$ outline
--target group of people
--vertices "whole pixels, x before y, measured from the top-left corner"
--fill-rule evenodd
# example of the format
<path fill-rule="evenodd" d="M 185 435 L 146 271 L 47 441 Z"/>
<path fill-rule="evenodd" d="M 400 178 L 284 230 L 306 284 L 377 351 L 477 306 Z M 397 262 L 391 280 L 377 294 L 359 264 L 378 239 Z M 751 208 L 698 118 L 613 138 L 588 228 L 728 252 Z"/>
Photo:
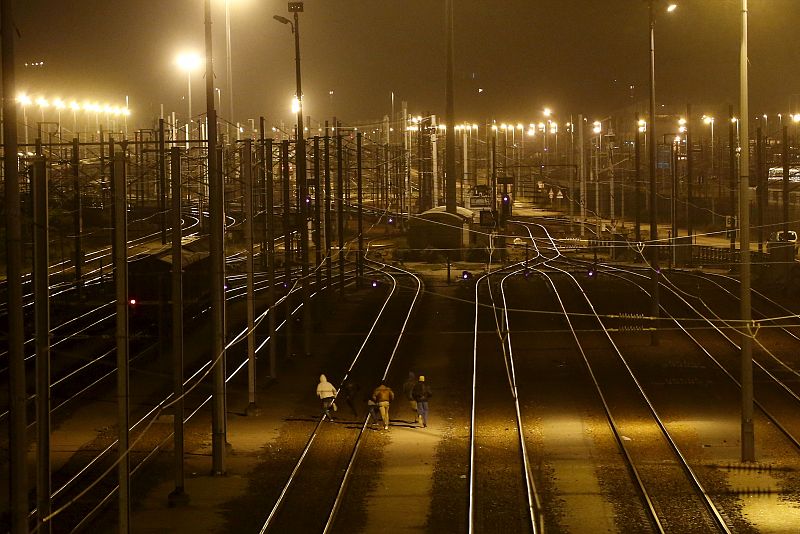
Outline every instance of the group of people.
<path fill-rule="evenodd" d="M 354 401 L 359 389 L 358 385 L 350 380 L 346 380 L 339 391 L 328 381 L 326 376 L 322 374 L 316 389 L 316 394 L 322 402 L 323 414 L 333 421 L 335 419 L 333 413 L 339 410 L 335 402 L 337 398 L 343 398 L 353 413 L 354 417 L 359 417 Z M 415 414 L 414 424 L 421 424 L 423 428 L 427 427 L 428 413 L 428 401 L 432 394 L 430 388 L 422 374 L 417 378 L 414 372 L 409 372 L 408 378 L 403 385 L 403 393 Z M 395 396 L 393 391 L 383 379 L 366 399 L 370 418 L 370 424 L 382 422 L 385 430 L 389 429 L 389 408 Z"/>

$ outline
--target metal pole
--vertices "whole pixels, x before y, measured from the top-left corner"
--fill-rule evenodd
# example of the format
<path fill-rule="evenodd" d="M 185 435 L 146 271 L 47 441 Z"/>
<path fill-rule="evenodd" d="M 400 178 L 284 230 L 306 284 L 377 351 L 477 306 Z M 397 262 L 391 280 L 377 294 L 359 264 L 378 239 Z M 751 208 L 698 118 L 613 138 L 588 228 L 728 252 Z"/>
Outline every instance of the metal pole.
<path fill-rule="evenodd" d="M 0 4 L 0 16 L 2 48 L 3 122 L 4 157 L 3 161 L 4 171 L 7 274 L 7 304 L 9 310 L 22 310 L 22 277 L 21 212 L 18 167 L 18 151 L 15 71 L 14 60 L 14 42 L 16 30 L 13 18 L 13 0 L 3 0 Z M 10 518 L 12 534 L 28 533 L 28 486 L 26 460 L 27 441 L 26 436 L 26 378 L 24 358 L 24 326 L 22 313 L 9 313 L 8 318 L 9 406 L 9 464 Z"/>
<path fill-rule="evenodd" d="M 284 246 L 284 283 L 289 284 L 291 280 L 291 266 L 292 238 L 293 226 L 291 223 L 291 212 L 290 195 L 291 187 L 289 169 L 289 140 L 283 140 L 281 146 L 282 186 L 282 215 Z"/>
<path fill-rule="evenodd" d="M 660 317 L 659 292 L 659 261 L 657 215 L 656 166 L 656 160 L 657 156 L 656 149 L 655 108 L 656 104 L 655 91 L 655 68 L 654 33 L 655 21 L 653 0 L 649 0 L 649 23 L 650 39 L 649 62 L 650 72 L 649 80 L 650 98 L 649 107 L 648 134 L 650 197 L 650 261 L 652 286 L 651 291 L 652 296 L 651 311 L 651 317 L 656 318 Z M 659 345 L 657 321 L 656 326 L 651 332 L 651 345 Z"/>
<path fill-rule="evenodd" d="M 331 195 L 330 158 L 330 142 L 328 121 L 326 119 L 325 126 L 324 149 L 325 156 L 324 165 L 325 195 L 324 226 L 325 230 L 325 251 L 326 273 L 327 285 L 330 289 L 332 282 L 331 240 L 332 229 L 330 213 Z"/>
<path fill-rule="evenodd" d="M 282 169 L 283 177 L 282 185 L 283 207 L 284 258 L 284 284 L 287 289 L 290 289 L 292 284 L 291 276 L 292 272 L 292 246 L 291 244 L 294 227 L 291 221 L 290 191 L 291 187 L 289 169 L 289 140 L 283 140 L 281 148 Z M 284 333 L 285 341 L 285 354 L 287 358 L 293 357 L 292 342 L 293 330 L 291 294 L 287 293 L 284 306 L 286 311 Z"/>
<path fill-rule="evenodd" d="M 746 463 L 755 461 L 753 406 L 752 333 L 751 324 L 749 206 L 749 141 L 748 60 L 748 0 L 742 0 L 740 67 L 740 133 L 739 200 L 739 213 L 741 268 L 741 312 L 742 330 L 741 353 L 742 412 L 741 416 L 741 460 Z"/>
<path fill-rule="evenodd" d="M 580 236 L 584 237 L 585 233 L 586 213 L 586 198 L 587 194 L 586 177 L 586 170 L 585 166 L 586 160 L 585 150 L 584 131 L 585 127 L 584 124 L 583 115 L 579 114 L 578 118 L 579 128 L 579 148 L 580 158 L 579 168 L 580 182 L 580 203 L 581 207 L 580 222 Z"/>
<path fill-rule="evenodd" d="M 761 127 L 756 129 L 755 175 L 756 183 L 756 216 L 757 238 L 757 245 L 759 254 L 763 252 L 763 205 L 762 200 L 764 196 L 764 186 L 763 182 L 764 166 L 764 139 Z"/>
<path fill-rule="evenodd" d="M 267 228 L 268 293 L 269 309 L 268 313 L 269 347 L 269 377 L 277 378 L 276 355 L 277 351 L 275 305 L 276 295 L 275 290 L 276 278 L 275 273 L 274 196 L 273 147 L 273 139 L 267 139 L 264 148 L 263 161 L 266 168 L 266 205 L 265 224 Z M 261 118 L 262 138 L 265 125 L 264 117 Z"/>
<path fill-rule="evenodd" d="M 342 138 L 338 122 L 336 128 L 337 133 L 336 137 L 337 149 L 337 201 L 338 233 L 339 265 L 339 285 L 341 294 L 344 295 L 345 285 L 345 277 L 344 220 L 343 216 L 344 206 L 343 168 L 342 153 Z"/>
<path fill-rule="evenodd" d="M 213 366 L 212 421 L 212 475 L 223 475 L 225 471 L 226 421 L 225 405 L 226 401 L 225 364 L 226 360 L 225 345 L 225 302 L 224 295 L 225 273 L 224 232 L 224 195 L 221 170 L 219 166 L 217 147 L 217 119 L 215 107 L 212 42 L 211 0 L 205 0 L 206 94 L 208 133 L 207 147 L 209 190 L 211 285 L 212 355 Z"/>
<path fill-rule="evenodd" d="M 320 175 L 320 140 L 319 136 L 315 136 L 313 141 L 314 147 L 314 221 L 315 270 L 314 268 L 316 287 L 317 291 L 321 289 L 322 269 L 322 251 L 321 234 L 322 230 L 321 225 L 321 204 Z"/>
<path fill-rule="evenodd" d="M 173 415 L 175 487 L 169 496 L 169 503 L 173 505 L 189 503 L 189 498 L 185 491 L 184 444 L 184 395 L 183 322 L 182 261 L 181 196 L 181 163 L 180 148 L 173 146 L 170 150 L 171 206 L 172 223 L 171 242 L 172 261 L 171 286 L 173 390 L 174 400 L 172 407 Z"/>
<path fill-rule="evenodd" d="M 639 123 L 640 118 L 637 112 L 636 119 L 635 148 L 635 223 L 635 239 L 637 243 L 641 243 L 641 135 Z"/>
<path fill-rule="evenodd" d="M 693 156 L 691 120 L 691 105 L 687 103 L 686 134 L 685 138 L 686 144 L 687 180 L 687 207 L 686 211 L 687 221 L 687 234 L 689 237 L 691 246 L 691 238 L 693 234 L 692 214 L 693 206 Z M 691 261 L 691 254 L 689 254 L 688 260 Z"/>
<path fill-rule="evenodd" d="M 361 287 L 363 281 L 364 271 L 364 260 L 363 256 L 364 252 L 363 215 L 363 188 L 362 165 L 362 133 L 358 132 L 356 137 L 357 145 L 357 189 L 358 243 L 357 274 L 357 286 Z"/>
<path fill-rule="evenodd" d="M 454 77 L 453 12 L 453 0 L 445 0 L 446 38 L 446 119 L 446 160 L 445 164 L 446 182 L 446 213 L 457 214 L 455 155 L 455 123 L 454 100 Z"/>
<path fill-rule="evenodd" d="M 731 224 L 728 229 L 730 233 L 730 244 L 731 270 L 734 270 L 734 253 L 736 249 L 736 233 L 735 228 L 738 226 L 732 222 L 737 213 L 736 201 L 737 181 L 737 160 L 736 156 L 737 152 L 737 145 L 735 119 L 733 113 L 733 106 L 729 104 L 729 179 L 730 183 L 729 188 L 729 202 L 730 206 L 729 211 L 731 218 Z"/>
<path fill-rule="evenodd" d="M 113 250 L 116 294 L 116 330 L 117 398 L 118 454 L 119 458 L 118 469 L 118 532 L 125 533 L 130 532 L 130 458 L 128 453 L 129 443 L 129 376 L 128 313 L 129 309 L 128 294 L 127 237 L 127 216 L 126 161 L 124 152 L 114 152 L 112 141 L 114 204 L 114 246 Z"/>
<path fill-rule="evenodd" d="M 72 142 L 72 165 L 74 193 L 73 202 L 73 227 L 75 248 L 74 253 L 74 267 L 76 284 L 80 290 L 81 285 L 83 260 L 82 247 L 82 213 L 81 192 L 80 175 L 79 171 L 80 165 L 79 146 L 77 137 Z"/>
<path fill-rule="evenodd" d="M 306 202 L 307 192 L 306 159 L 306 151 L 304 135 L 303 108 L 301 81 L 301 67 L 299 21 L 298 11 L 293 12 L 294 23 L 296 78 L 296 97 L 298 102 L 297 121 L 296 156 L 296 180 L 300 199 L 299 208 L 301 251 L 301 280 L 303 304 L 304 352 L 307 356 L 311 356 L 311 329 L 312 329 L 309 300 L 308 275 L 308 228 L 307 221 L 308 207 Z"/>
<path fill-rule="evenodd" d="M 679 141 L 672 140 L 670 144 L 670 148 L 671 186 L 670 212 L 671 228 L 671 236 L 669 240 L 670 246 L 670 255 L 673 266 L 676 262 L 676 258 L 675 254 L 676 248 L 675 244 L 678 236 L 677 206 L 678 184 L 678 168 L 680 146 Z"/>
<path fill-rule="evenodd" d="M 226 59 L 227 81 L 230 104 L 229 107 L 229 123 L 235 122 L 234 115 L 233 79 L 232 72 L 232 58 L 230 12 L 230 0 L 225 0 L 226 37 Z M 229 131 L 229 125 L 225 127 Z"/>
<path fill-rule="evenodd" d="M 253 177 L 252 138 L 246 138 L 242 146 L 241 173 L 244 183 L 244 204 L 245 214 L 244 229 L 246 260 L 246 283 L 247 289 L 246 303 L 247 313 L 248 395 L 248 405 L 246 409 L 247 416 L 257 414 L 256 403 L 256 372 L 255 349 L 255 317 L 253 243 L 253 219 L 254 215 L 253 202 Z"/>
<path fill-rule="evenodd" d="M 782 131 L 782 156 L 783 178 L 782 207 L 783 231 L 785 237 L 788 237 L 789 223 L 789 177 L 790 173 L 789 158 L 789 153 L 790 147 L 788 137 L 788 126 L 783 126 Z"/>
<path fill-rule="evenodd" d="M 163 118 L 159 118 L 158 157 L 159 181 L 159 216 L 161 231 L 161 240 L 162 244 L 166 244 L 167 240 L 166 219 L 166 160 L 165 137 L 165 122 Z M 101 134 L 101 148 L 103 146 Z"/>
<path fill-rule="evenodd" d="M 50 406 L 50 319 L 49 270 L 48 242 L 49 238 L 48 217 L 48 188 L 45 158 L 39 155 L 33 164 L 32 191 L 34 206 L 34 267 L 33 276 L 36 353 L 36 412 L 37 434 L 37 532 L 47 533 L 51 532 L 51 523 L 47 519 L 51 511 L 51 486 L 50 439 L 51 429 Z M 42 141 L 37 140 L 37 149 Z"/>

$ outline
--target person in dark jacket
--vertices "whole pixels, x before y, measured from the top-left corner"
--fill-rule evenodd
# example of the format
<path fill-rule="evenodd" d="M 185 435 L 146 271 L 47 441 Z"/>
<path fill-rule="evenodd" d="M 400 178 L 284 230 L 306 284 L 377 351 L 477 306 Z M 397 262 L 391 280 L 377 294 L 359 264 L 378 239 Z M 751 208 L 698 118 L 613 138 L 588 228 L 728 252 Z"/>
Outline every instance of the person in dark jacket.
<path fill-rule="evenodd" d="M 421 375 L 419 378 L 412 391 L 413 398 L 416 402 L 418 422 L 422 424 L 423 427 L 427 427 L 428 405 L 428 400 L 432 395 L 430 388 L 425 380 L 425 376 Z"/>
<path fill-rule="evenodd" d="M 409 402 L 411 409 L 416 421 L 417 411 L 416 402 L 413 397 L 412 391 L 417 382 L 416 376 L 414 372 L 410 371 L 408 374 L 408 379 L 404 382 L 403 387 L 403 392 L 404 396 Z"/>
<path fill-rule="evenodd" d="M 360 388 L 358 384 L 349 379 L 343 383 L 339 393 L 343 397 L 347 404 L 353 412 L 354 418 L 358 419 L 358 413 L 355 404 L 358 392 Z"/>
<path fill-rule="evenodd" d="M 389 420 L 389 411 L 390 403 L 394 398 L 394 394 L 391 388 L 387 386 L 385 381 L 381 381 L 380 385 L 373 391 L 372 399 L 377 405 L 380 411 L 384 426 L 384 430 L 388 430 Z"/>

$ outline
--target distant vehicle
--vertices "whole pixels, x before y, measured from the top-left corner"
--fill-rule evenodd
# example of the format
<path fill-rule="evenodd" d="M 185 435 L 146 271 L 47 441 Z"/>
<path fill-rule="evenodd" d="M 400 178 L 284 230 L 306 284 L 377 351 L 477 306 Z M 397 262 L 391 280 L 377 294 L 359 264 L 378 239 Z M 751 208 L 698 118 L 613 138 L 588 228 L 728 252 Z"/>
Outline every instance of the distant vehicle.
<path fill-rule="evenodd" d="M 481 208 L 490 207 L 490 189 L 488 185 L 475 185 L 470 192 L 468 208 Z"/>
<path fill-rule="evenodd" d="M 769 237 L 767 244 L 767 251 L 771 253 L 777 246 L 785 246 L 785 244 L 791 244 L 794 249 L 794 255 L 797 255 L 798 249 L 798 236 L 796 231 L 790 230 L 785 233 L 781 230 L 772 233 Z"/>
<path fill-rule="evenodd" d="M 783 167 L 770 167 L 768 171 L 768 180 L 772 181 L 783 180 Z M 800 182 L 800 167 L 796 166 L 789 167 L 789 182 Z"/>
<path fill-rule="evenodd" d="M 784 242 L 797 243 L 798 236 L 796 231 L 790 230 L 785 234 L 783 230 L 774 232 L 770 235 L 769 241 L 778 242 Z"/>

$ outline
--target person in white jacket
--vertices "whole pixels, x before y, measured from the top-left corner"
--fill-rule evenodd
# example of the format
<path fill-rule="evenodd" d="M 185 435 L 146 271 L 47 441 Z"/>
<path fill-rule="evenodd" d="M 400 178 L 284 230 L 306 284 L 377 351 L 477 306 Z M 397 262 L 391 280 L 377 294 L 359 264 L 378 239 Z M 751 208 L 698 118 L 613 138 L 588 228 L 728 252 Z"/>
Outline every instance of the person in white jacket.
<path fill-rule="evenodd" d="M 333 421 L 333 416 L 331 410 L 332 407 L 334 412 L 336 409 L 334 402 L 337 392 L 334 386 L 329 382 L 324 374 L 321 374 L 316 390 L 317 396 L 322 400 L 323 414 L 328 416 Z"/>

